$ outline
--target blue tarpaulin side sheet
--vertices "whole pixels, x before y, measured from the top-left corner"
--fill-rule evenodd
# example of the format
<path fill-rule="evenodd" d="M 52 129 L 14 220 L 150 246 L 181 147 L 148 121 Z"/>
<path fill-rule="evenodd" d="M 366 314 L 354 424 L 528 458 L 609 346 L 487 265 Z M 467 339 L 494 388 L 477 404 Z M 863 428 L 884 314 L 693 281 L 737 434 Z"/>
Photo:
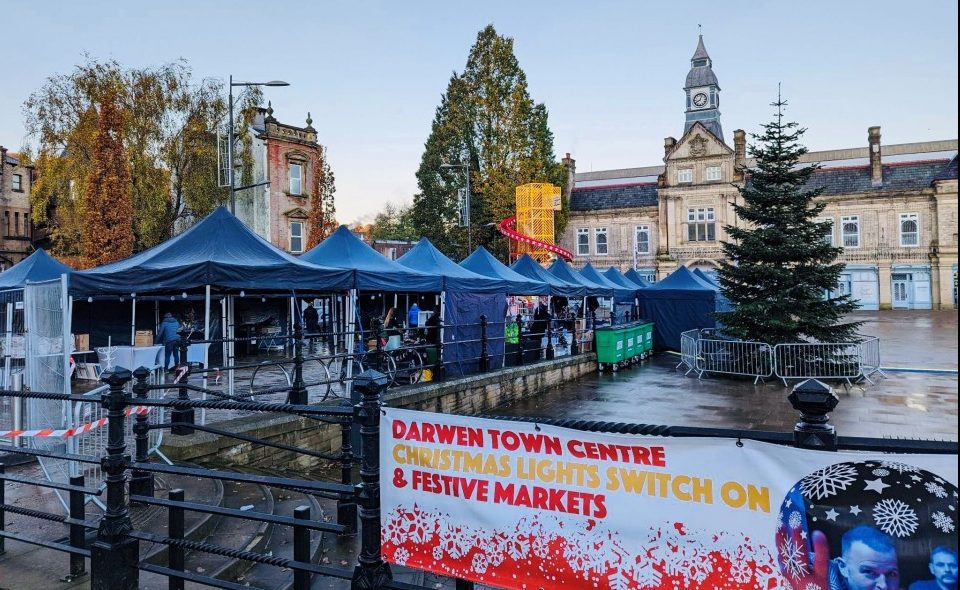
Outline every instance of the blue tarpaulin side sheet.
<path fill-rule="evenodd" d="M 502 367 L 504 348 L 502 320 L 506 315 L 506 296 L 502 294 L 482 294 L 447 291 L 446 298 L 443 359 L 447 376 L 460 376 L 477 372 L 479 368 L 479 359 L 481 351 L 479 322 L 481 315 L 486 315 L 492 325 L 488 328 L 488 352 L 491 370 Z"/>
<path fill-rule="evenodd" d="M 722 311 L 723 299 L 715 287 L 695 275 L 685 267 L 681 266 L 669 276 L 649 287 L 638 291 L 641 317 L 651 320 L 655 323 L 654 338 L 654 349 L 659 350 L 671 349 L 679 351 L 681 334 L 685 330 L 717 327 L 714 312 Z"/>

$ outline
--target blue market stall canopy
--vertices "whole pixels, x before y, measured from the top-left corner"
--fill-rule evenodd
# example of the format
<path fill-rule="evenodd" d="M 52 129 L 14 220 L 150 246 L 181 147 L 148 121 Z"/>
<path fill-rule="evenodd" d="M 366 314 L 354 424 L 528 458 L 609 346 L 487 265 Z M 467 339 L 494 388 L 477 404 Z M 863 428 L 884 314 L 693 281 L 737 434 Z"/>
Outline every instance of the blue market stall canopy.
<path fill-rule="evenodd" d="M 555 276 L 545 269 L 535 260 L 526 253 L 516 261 L 509 267 L 514 271 L 530 279 L 546 283 L 550 288 L 549 294 L 553 296 L 559 296 L 571 298 L 584 296 L 586 291 L 585 287 L 581 285 L 565 281 Z"/>
<path fill-rule="evenodd" d="M 717 280 L 713 277 L 700 269 L 701 268 L 696 268 L 693 272 L 695 275 L 718 289 L 719 289 L 719 284 Z"/>
<path fill-rule="evenodd" d="M 361 290 L 403 292 L 440 292 L 442 288 L 442 281 L 440 277 L 413 270 L 388 259 L 365 243 L 345 226 L 340 226 L 335 232 L 321 243 L 299 258 L 313 264 L 334 268 L 349 269 L 354 273 L 354 287 Z"/>
<path fill-rule="evenodd" d="M 521 274 L 516 272 L 499 261 L 482 246 L 479 246 L 472 254 L 459 264 L 463 268 L 490 278 L 504 280 L 507 284 L 507 293 L 514 295 L 551 295 L 551 286 L 542 281 L 531 279 Z"/>
<path fill-rule="evenodd" d="M 27 282 L 37 282 L 56 279 L 62 275 L 72 273 L 73 269 L 50 256 L 42 248 L 38 250 L 9 269 L 0 274 L 0 290 L 23 288 Z"/>
<path fill-rule="evenodd" d="M 613 289 L 614 295 L 614 299 L 616 303 L 634 303 L 636 288 L 628 288 L 612 281 L 603 275 L 594 267 L 588 262 L 579 272 L 585 278 L 596 283 Z"/>
<path fill-rule="evenodd" d="M 634 283 L 641 286 L 643 288 L 649 287 L 652 283 L 643 278 L 635 269 L 630 269 L 623 275 L 628 279 Z"/>
<path fill-rule="evenodd" d="M 207 285 L 220 288 L 280 292 L 295 290 L 316 291 L 346 290 L 352 287 L 353 274 L 350 270 L 329 268 L 301 261 L 277 248 L 252 231 L 222 206 L 186 231 L 157 246 L 123 260 L 84 271 L 75 272 L 70 275 L 70 293 L 76 295 L 82 295 L 165 292 L 197 288 Z"/>
<path fill-rule="evenodd" d="M 586 295 L 604 297 L 613 297 L 614 293 L 614 288 L 596 283 L 583 276 L 571 267 L 564 261 L 558 258 L 554 262 L 547 270 L 555 276 L 567 282 L 577 284 L 586 288 Z"/>
<path fill-rule="evenodd" d="M 714 313 L 728 309 L 726 301 L 714 286 L 697 276 L 686 267 L 682 266 L 662 280 L 637 292 L 641 316 L 654 322 L 657 328 L 654 332 L 654 347 L 658 350 L 670 349 L 680 350 L 681 333 L 686 330 L 717 327 Z"/>
<path fill-rule="evenodd" d="M 443 291 L 454 291 L 468 293 L 507 293 L 509 289 L 506 281 L 499 279 L 494 279 L 478 274 L 458 265 L 436 249 L 430 241 L 424 237 L 410 250 L 395 261 L 408 268 L 441 278 Z"/>
<path fill-rule="evenodd" d="M 602 273 L 606 278 L 612 282 L 627 288 L 633 289 L 635 291 L 650 286 L 644 280 L 643 284 L 636 283 L 627 277 L 616 268 L 612 266 Z"/>

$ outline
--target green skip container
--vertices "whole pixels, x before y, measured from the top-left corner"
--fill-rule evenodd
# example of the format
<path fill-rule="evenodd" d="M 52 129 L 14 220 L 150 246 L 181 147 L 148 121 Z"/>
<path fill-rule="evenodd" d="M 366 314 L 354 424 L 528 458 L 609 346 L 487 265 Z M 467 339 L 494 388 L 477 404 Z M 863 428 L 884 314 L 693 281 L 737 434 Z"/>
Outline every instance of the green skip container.
<path fill-rule="evenodd" d="M 654 323 L 646 320 L 640 320 L 638 323 L 638 353 L 641 354 L 644 358 L 652 354 L 653 348 L 653 337 Z"/>
<path fill-rule="evenodd" d="M 637 332 L 636 325 L 632 323 L 619 326 L 619 327 L 623 335 L 622 337 L 624 341 L 624 361 L 631 362 L 637 354 L 636 339 Z"/>
<path fill-rule="evenodd" d="M 622 334 L 622 330 L 609 326 L 598 328 L 594 330 L 597 358 L 599 370 L 603 371 L 606 367 L 610 367 L 614 371 L 618 370 L 620 364 L 624 359 L 624 352 L 625 344 Z"/>

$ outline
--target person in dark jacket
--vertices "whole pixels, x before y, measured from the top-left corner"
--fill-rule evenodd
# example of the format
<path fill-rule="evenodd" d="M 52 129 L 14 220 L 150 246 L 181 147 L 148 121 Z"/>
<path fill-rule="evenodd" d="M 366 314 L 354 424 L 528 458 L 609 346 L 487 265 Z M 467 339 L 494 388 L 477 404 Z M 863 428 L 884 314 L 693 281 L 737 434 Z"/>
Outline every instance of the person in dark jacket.
<path fill-rule="evenodd" d="M 171 357 L 173 357 L 175 367 L 180 364 L 179 338 L 180 323 L 176 320 L 170 312 L 165 313 L 157 332 L 157 341 L 165 346 L 165 361 L 164 368 L 169 370 L 170 366 Z"/>
<path fill-rule="evenodd" d="M 531 335 L 544 338 L 547 330 L 548 323 L 551 319 L 551 315 L 547 306 L 543 301 L 540 301 L 534 313 L 532 326 L 531 327 Z"/>

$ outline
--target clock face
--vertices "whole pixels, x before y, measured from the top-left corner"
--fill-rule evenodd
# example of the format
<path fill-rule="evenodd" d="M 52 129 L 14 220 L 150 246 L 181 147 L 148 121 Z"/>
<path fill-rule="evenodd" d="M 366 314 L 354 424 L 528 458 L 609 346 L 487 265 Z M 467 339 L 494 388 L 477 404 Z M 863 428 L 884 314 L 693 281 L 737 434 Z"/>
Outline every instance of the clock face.
<path fill-rule="evenodd" d="M 707 102 L 707 95 L 701 92 L 694 95 L 693 100 L 693 104 L 697 107 L 703 107 Z"/>

